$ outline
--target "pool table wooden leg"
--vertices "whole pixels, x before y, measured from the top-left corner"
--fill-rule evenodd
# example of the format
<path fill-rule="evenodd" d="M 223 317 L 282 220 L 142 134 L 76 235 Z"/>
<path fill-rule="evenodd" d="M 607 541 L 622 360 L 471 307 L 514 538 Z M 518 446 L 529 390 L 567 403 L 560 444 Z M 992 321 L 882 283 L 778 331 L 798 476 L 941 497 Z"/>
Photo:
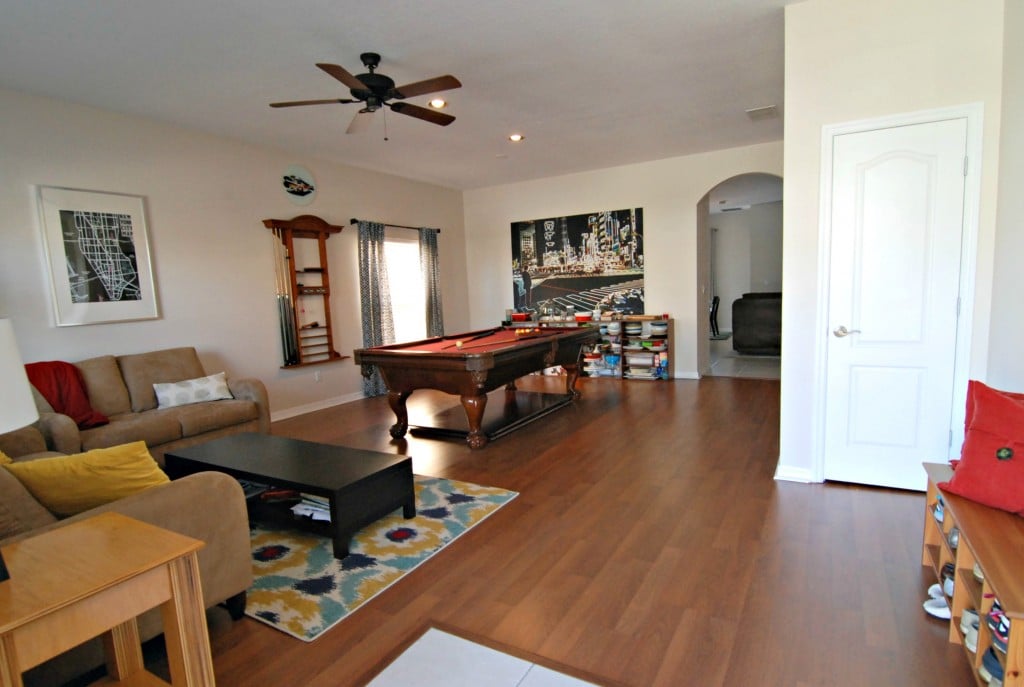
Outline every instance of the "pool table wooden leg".
<path fill-rule="evenodd" d="M 487 401 L 487 395 L 483 393 L 477 395 L 461 395 L 460 400 L 466 414 L 469 428 L 469 433 L 466 440 L 471 449 L 478 449 L 483 447 L 488 443 L 488 438 L 481 429 L 482 420 Z"/>
<path fill-rule="evenodd" d="M 396 423 L 392 425 L 389 431 L 391 436 L 396 439 L 403 437 L 406 433 L 408 428 L 408 418 L 406 402 L 412 392 L 388 392 L 388 399 L 389 404 L 396 417 Z"/>
<path fill-rule="evenodd" d="M 563 364 L 563 367 L 566 371 L 566 393 L 576 399 L 581 398 L 581 392 L 575 388 L 580 373 L 578 364 Z"/>

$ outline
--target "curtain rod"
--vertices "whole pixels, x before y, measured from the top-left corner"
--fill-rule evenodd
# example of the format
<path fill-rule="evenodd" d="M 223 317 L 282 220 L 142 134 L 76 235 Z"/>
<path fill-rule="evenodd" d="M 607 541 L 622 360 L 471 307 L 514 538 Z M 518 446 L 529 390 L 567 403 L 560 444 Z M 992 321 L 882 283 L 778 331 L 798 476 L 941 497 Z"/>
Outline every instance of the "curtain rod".
<path fill-rule="evenodd" d="M 398 228 L 414 230 L 418 231 L 422 227 L 417 227 L 405 225 L 385 223 L 381 223 L 387 227 Z M 354 218 L 350 218 L 350 224 L 358 224 L 361 220 Z M 441 233 L 441 229 L 437 228 L 431 228 L 437 233 Z"/>

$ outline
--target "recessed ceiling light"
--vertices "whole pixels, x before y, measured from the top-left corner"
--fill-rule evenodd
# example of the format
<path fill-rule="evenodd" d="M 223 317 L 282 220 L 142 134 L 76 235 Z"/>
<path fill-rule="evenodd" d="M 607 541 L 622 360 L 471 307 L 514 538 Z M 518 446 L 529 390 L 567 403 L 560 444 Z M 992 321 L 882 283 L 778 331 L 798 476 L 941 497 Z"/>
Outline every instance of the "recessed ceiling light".
<path fill-rule="evenodd" d="M 441 109 L 447 106 L 447 102 L 442 98 L 433 98 L 429 103 L 430 106 L 436 109 Z"/>
<path fill-rule="evenodd" d="M 524 135 L 518 133 L 514 133 L 508 136 L 508 140 L 512 142 L 520 142 L 525 139 Z"/>

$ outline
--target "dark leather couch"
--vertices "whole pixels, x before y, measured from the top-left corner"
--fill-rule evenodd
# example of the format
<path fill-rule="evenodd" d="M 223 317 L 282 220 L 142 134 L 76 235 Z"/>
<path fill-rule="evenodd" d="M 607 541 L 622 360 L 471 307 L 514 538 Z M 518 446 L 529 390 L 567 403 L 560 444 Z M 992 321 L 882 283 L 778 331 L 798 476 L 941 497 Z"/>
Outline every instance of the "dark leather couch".
<path fill-rule="evenodd" d="M 781 315 L 782 293 L 764 292 L 762 293 L 748 293 L 733 302 L 732 309 L 733 349 L 741 354 L 764 355 L 781 355 Z"/>

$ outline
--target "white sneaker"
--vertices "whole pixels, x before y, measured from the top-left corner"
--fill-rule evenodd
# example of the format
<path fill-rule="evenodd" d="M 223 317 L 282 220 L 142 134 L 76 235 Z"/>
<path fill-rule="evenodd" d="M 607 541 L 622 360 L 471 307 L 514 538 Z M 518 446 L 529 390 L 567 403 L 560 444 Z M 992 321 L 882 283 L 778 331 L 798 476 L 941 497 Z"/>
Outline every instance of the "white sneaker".
<path fill-rule="evenodd" d="M 960 626 L 961 631 L 965 634 L 970 631 L 971 627 L 979 623 L 979 614 L 973 609 L 964 609 L 961 619 Z"/>
<path fill-rule="evenodd" d="M 954 592 L 954 579 L 951 577 L 944 578 L 942 589 L 947 597 L 952 597 Z"/>
<path fill-rule="evenodd" d="M 927 591 L 929 597 L 935 599 L 942 598 L 944 595 L 942 588 L 938 583 L 935 583 L 930 586 Z"/>
<path fill-rule="evenodd" d="M 931 598 L 923 603 L 923 607 L 926 612 L 934 617 L 947 620 L 951 618 L 951 610 L 945 598 Z"/>
<path fill-rule="evenodd" d="M 976 653 L 977 647 L 979 624 L 976 619 L 964 635 L 964 646 L 972 653 Z"/>

